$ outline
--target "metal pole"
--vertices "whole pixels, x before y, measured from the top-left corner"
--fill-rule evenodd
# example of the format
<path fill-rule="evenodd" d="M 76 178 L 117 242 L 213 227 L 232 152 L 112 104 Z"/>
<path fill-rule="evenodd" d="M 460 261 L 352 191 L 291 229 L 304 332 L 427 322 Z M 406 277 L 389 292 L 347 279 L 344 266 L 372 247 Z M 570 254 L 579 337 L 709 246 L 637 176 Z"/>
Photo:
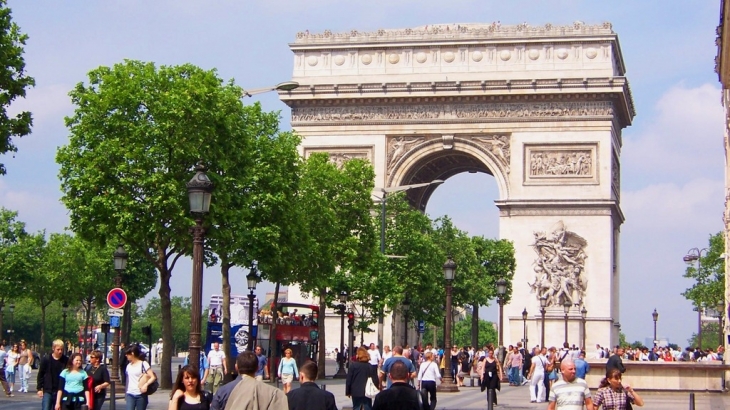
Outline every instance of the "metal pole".
<path fill-rule="evenodd" d="M 121 386 L 121 382 L 119 370 L 120 358 L 120 354 L 119 350 L 120 346 L 120 327 L 114 327 L 114 336 L 112 344 L 112 371 L 110 376 L 112 389 L 113 393 L 115 386 Z M 117 274 L 115 277 L 115 285 L 117 288 L 121 287 L 121 279 L 120 272 L 117 272 Z M 112 396 L 113 398 L 116 396 Z"/>
<path fill-rule="evenodd" d="M 657 322 L 658 321 L 654 320 L 654 324 L 653 339 L 654 343 L 657 343 Z"/>
<path fill-rule="evenodd" d="M 385 247 L 386 217 L 386 201 L 387 195 L 385 191 L 382 192 L 381 207 L 381 221 L 380 244 L 380 249 L 381 255 L 385 255 Z M 378 324 L 377 337 L 378 349 L 382 349 L 383 345 L 384 321 L 384 313 L 381 309 L 378 316 Z M 362 331 L 361 333 L 361 345 L 363 344 Z"/>
<path fill-rule="evenodd" d="M 584 318 L 582 322 L 583 326 L 582 333 L 582 348 L 587 350 L 586 347 L 586 325 L 587 319 Z"/>
<path fill-rule="evenodd" d="M 405 349 L 405 347 L 408 343 L 408 310 L 404 311 L 404 341 L 403 346 Z"/>
<path fill-rule="evenodd" d="M 255 294 L 252 288 L 248 296 L 249 301 L 248 330 L 249 335 L 248 346 L 248 350 L 253 352 L 254 347 L 253 326 L 253 309 Z"/>
<path fill-rule="evenodd" d="M 344 344 L 344 325 L 345 309 L 344 305 L 340 305 L 339 307 L 341 319 L 340 340 L 340 350 L 341 360 L 338 358 L 338 368 L 337 373 L 332 377 L 337 378 L 346 378 L 346 373 L 344 367 L 344 359 L 345 355 Z"/>
<path fill-rule="evenodd" d="M 564 317 L 564 343 L 568 343 L 568 314 L 566 313 Z"/>
<path fill-rule="evenodd" d="M 540 312 L 541 312 L 541 348 L 545 347 L 545 319 L 546 309 L 543 307 Z"/>
<path fill-rule="evenodd" d="M 202 225 L 202 216 L 196 217 L 196 225 L 191 230 L 193 234 L 193 267 L 192 290 L 191 322 L 189 340 L 189 363 L 199 363 L 201 347 L 201 326 L 202 304 L 203 266 L 203 247 L 205 231 Z"/>
<path fill-rule="evenodd" d="M 700 307 L 698 305 L 698 346 L 701 351 L 702 348 L 702 311 Z"/>
<path fill-rule="evenodd" d="M 504 302 L 503 298 L 498 298 L 499 310 L 499 327 L 498 344 L 500 348 L 504 346 L 503 337 L 503 306 Z"/>
<path fill-rule="evenodd" d="M 724 345 L 723 340 L 724 340 L 723 335 L 723 318 L 722 311 L 721 309 L 718 317 L 719 343 L 718 347 Z"/>
<path fill-rule="evenodd" d="M 62 317 L 63 317 L 62 336 L 62 340 L 65 340 L 66 336 L 66 328 L 67 318 L 67 314 L 64 310 Z"/>
<path fill-rule="evenodd" d="M 523 318 L 523 339 L 524 347 L 526 350 L 527 346 L 526 327 L 526 318 Z"/>
<path fill-rule="evenodd" d="M 450 280 L 447 280 L 446 291 L 446 307 L 445 324 L 444 347 L 444 354 L 445 356 L 450 354 L 451 343 L 452 309 L 452 285 Z M 450 361 L 446 360 L 447 366 L 444 372 L 443 382 L 438 387 L 438 391 L 449 392 L 458 392 L 459 390 L 456 385 L 451 374 Z"/>

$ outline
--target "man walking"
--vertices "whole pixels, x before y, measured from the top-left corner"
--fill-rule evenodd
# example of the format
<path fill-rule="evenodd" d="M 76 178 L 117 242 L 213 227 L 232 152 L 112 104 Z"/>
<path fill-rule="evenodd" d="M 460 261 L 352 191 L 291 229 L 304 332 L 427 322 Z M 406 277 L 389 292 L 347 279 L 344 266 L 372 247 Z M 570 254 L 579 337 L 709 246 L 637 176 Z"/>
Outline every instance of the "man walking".
<path fill-rule="evenodd" d="M 287 397 L 281 390 L 262 382 L 256 380 L 255 375 L 258 365 L 258 360 L 253 352 L 245 351 L 238 355 L 236 362 L 236 366 L 238 371 L 241 376 L 240 379 L 230 393 L 226 401 L 220 409 L 226 408 L 231 409 L 262 410 L 288 410 Z"/>
<path fill-rule="evenodd" d="M 313 361 L 307 361 L 299 370 L 299 374 L 300 388 L 290 391 L 287 395 L 289 410 L 337 410 L 334 395 L 330 392 L 321 389 L 315 382 L 318 371 L 318 366 Z"/>
<path fill-rule="evenodd" d="M 612 369 L 618 369 L 623 374 L 626 370 L 622 361 L 622 357 L 624 353 L 624 348 L 618 345 L 614 355 L 610 356 L 606 364 L 606 372 Z"/>
<path fill-rule="evenodd" d="M 208 354 L 208 363 L 209 367 L 208 374 L 206 381 L 208 385 L 210 390 L 215 394 L 220 386 L 227 371 L 226 357 L 224 352 L 221 350 L 218 342 L 213 342 L 213 349 L 210 350 Z M 212 386 L 212 389 L 209 387 Z"/>
<path fill-rule="evenodd" d="M 519 350 L 518 346 L 515 346 L 511 356 L 508 356 L 508 360 L 510 360 L 509 375 L 510 385 L 517 386 L 522 385 L 522 378 L 521 374 L 523 363 L 523 356 Z"/>
<path fill-rule="evenodd" d="M 57 398 L 57 394 L 59 387 L 60 374 L 66 366 L 68 359 L 63 353 L 64 349 L 64 345 L 62 340 L 55 340 L 52 344 L 52 353 L 46 356 L 41 360 L 38 371 L 37 380 L 37 391 L 38 397 L 42 398 L 42 410 L 53 410 Z"/>
<path fill-rule="evenodd" d="M 407 365 L 402 361 L 398 360 L 391 365 L 388 377 L 391 384 L 390 388 L 382 391 L 376 395 L 372 409 L 375 410 L 430 410 L 424 406 L 424 401 L 421 393 L 408 384 L 409 371 Z"/>
<path fill-rule="evenodd" d="M 262 349 L 259 345 L 255 349 L 256 355 L 258 362 L 258 366 L 255 375 L 256 380 L 260 381 L 264 381 L 264 374 L 267 381 L 269 378 L 269 372 L 267 359 L 265 355 L 263 355 Z"/>
<path fill-rule="evenodd" d="M 576 377 L 576 371 L 574 362 L 569 358 L 562 361 L 560 365 L 562 379 L 554 383 L 549 394 L 549 401 L 548 410 L 578 410 L 583 409 L 583 405 L 589 410 L 594 410 L 590 391 L 585 380 Z"/>
<path fill-rule="evenodd" d="M 369 364 L 374 368 L 374 372 L 378 372 L 377 371 L 378 366 L 382 364 L 382 358 L 380 352 L 377 348 L 374 343 L 370 343 L 370 348 L 368 351 L 369 357 L 370 355 Z"/>
<path fill-rule="evenodd" d="M 416 369 L 411 360 L 403 356 L 403 349 L 400 345 L 393 348 L 393 356 L 384 363 L 379 373 L 381 386 L 385 379 L 387 382 L 386 388 L 390 388 L 392 383 L 390 379 L 387 377 L 388 373 L 392 371 L 392 366 L 396 363 L 403 363 L 408 371 L 408 378 L 405 380 L 409 381 L 416 376 Z"/>
<path fill-rule="evenodd" d="M 590 371 L 590 365 L 586 362 L 585 357 L 585 352 L 581 351 L 578 358 L 574 361 L 576 372 L 576 377 L 580 379 L 585 379 L 586 374 Z"/>

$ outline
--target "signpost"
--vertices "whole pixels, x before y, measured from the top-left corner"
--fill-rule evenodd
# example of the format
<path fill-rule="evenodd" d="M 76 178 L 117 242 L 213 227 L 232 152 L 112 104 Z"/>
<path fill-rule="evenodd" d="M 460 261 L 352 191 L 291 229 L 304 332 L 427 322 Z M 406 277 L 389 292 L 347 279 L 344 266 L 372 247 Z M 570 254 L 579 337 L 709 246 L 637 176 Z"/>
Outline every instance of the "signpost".
<path fill-rule="evenodd" d="M 109 291 L 107 298 L 107 302 L 110 308 L 117 309 L 122 309 L 126 305 L 127 299 L 127 294 L 123 289 L 119 288 L 114 288 Z"/>

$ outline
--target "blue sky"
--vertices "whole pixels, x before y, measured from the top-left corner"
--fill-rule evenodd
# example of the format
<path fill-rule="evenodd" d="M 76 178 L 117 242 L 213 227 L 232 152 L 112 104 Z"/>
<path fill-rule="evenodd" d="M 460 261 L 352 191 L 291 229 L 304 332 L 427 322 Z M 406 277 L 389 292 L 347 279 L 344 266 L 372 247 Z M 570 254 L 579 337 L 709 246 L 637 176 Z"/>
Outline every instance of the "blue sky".
<path fill-rule="evenodd" d="M 31 109 L 35 123 L 32 135 L 17 141 L 19 153 L 2 157 L 9 174 L 0 178 L 0 205 L 18 211 L 30 230 L 62 231 L 69 221 L 61 203 L 54 151 L 68 140 L 63 118 L 74 110 L 66 93 L 93 68 L 133 58 L 168 65 L 188 63 L 218 70 L 223 79 L 233 78 L 246 89 L 267 86 L 292 78 L 292 56 L 288 46 L 298 31 L 321 32 L 415 27 L 428 24 L 500 22 L 504 25 L 526 22 L 533 25 L 568 24 L 578 20 L 593 24 L 609 21 L 618 34 L 637 111 L 634 124 L 623 131 L 622 172 L 622 207 L 627 219 L 621 230 L 621 325 L 629 340 L 643 340 L 652 334 L 651 312 L 655 307 L 660 313 L 658 333 L 683 346 L 696 326 L 696 315 L 680 293 L 691 284 L 681 277 L 685 267 L 682 258 L 689 248 L 706 246 L 709 235 L 722 230 L 723 192 L 723 113 L 719 83 L 714 72 L 715 28 L 719 21 L 719 0 L 677 1 L 491 1 L 373 0 L 366 2 L 327 0 L 288 0 L 248 1 L 224 0 L 91 1 L 9 0 L 14 19 L 30 37 L 26 50 L 27 69 L 38 84 L 13 109 Z M 433 217 L 449 214 L 461 228 L 475 235 L 497 236 L 497 187 L 489 175 L 462 174 L 451 179 L 437 189 L 426 210 Z M 173 296 L 190 294 L 190 263 L 176 265 L 172 287 Z M 281 110 L 287 130 L 289 109 L 271 94 L 257 98 L 267 110 Z M 216 269 L 207 269 L 204 295 L 219 292 L 220 280 Z M 245 293 L 244 277 L 234 281 L 234 292 Z M 496 319 L 496 309 L 488 308 L 486 319 Z"/>

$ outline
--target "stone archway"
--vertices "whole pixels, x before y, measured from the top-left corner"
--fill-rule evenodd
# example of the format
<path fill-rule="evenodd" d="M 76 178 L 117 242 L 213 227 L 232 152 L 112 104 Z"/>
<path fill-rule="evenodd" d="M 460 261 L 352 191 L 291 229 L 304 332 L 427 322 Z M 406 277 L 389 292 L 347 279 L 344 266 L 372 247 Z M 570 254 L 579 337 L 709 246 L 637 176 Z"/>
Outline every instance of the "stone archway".
<path fill-rule="evenodd" d="M 528 309 L 528 338 L 532 346 L 543 338 L 539 296 L 546 297 L 545 343 L 558 346 L 564 340 L 564 302 L 570 302 L 568 342 L 589 344 L 614 345 L 618 342 L 619 229 L 624 219 L 620 207 L 620 162 L 622 129 L 630 125 L 635 114 L 618 40 L 610 24 L 588 25 L 578 22 L 567 26 L 494 25 L 432 25 L 410 29 L 339 33 L 300 33 L 290 47 L 294 55 L 293 80 L 302 84 L 298 89 L 280 93 L 280 98 L 292 108 L 291 126 L 304 138 L 301 153 L 328 152 L 334 162 L 363 157 L 372 162 L 376 171 L 375 186 L 386 187 L 445 179 L 462 172 L 482 172 L 493 175 L 499 187 L 500 236 L 515 244 L 517 262 L 511 302 L 505 306 L 505 343 L 522 340 L 522 309 Z M 424 210 L 434 187 L 408 192 L 410 201 Z M 585 323 L 580 310 L 587 309 Z"/>

